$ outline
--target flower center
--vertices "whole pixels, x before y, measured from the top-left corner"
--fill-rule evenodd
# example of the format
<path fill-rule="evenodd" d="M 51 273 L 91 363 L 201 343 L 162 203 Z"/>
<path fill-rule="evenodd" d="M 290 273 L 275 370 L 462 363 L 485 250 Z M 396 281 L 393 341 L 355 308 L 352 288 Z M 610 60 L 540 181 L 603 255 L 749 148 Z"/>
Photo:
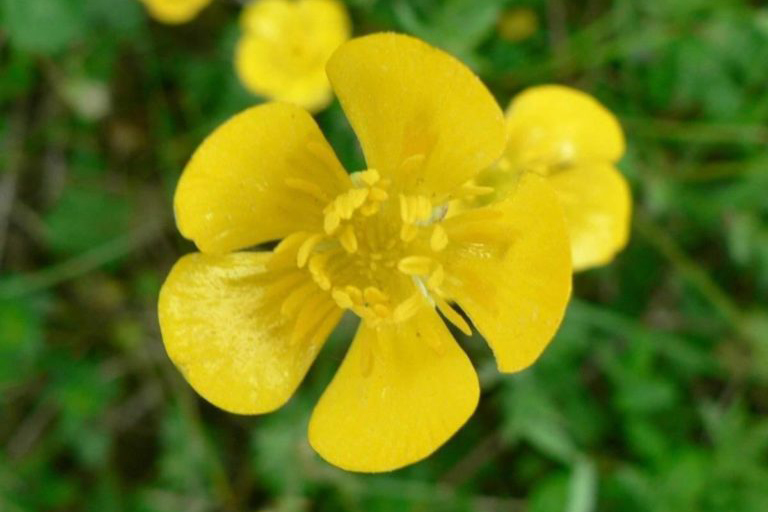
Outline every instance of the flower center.
<path fill-rule="evenodd" d="M 370 169 L 352 174 L 353 187 L 328 201 L 323 211 L 323 231 L 315 233 L 298 233 L 287 238 L 277 247 L 276 252 L 292 247 L 295 251 L 297 267 L 308 270 L 315 284 L 328 292 L 339 307 L 350 310 L 374 325 L 384 322 L 402 322 L 412 317 L 424 303 L 436 306 L 465 330 L 469 330 L 462 318 L 445 302 L 441 288 L 446 278 L 444 268 L 440 261 L 440 254 L 449 244 L 448 236 L 441 222 L 447 211 L 447 204 L 434 205 L 430 199 L 422 195 L 394 194 L 389 179 L 382 179 L 378 171 Z M 292 183 L 293 187 L 310 193 L 308 184 Z"/>

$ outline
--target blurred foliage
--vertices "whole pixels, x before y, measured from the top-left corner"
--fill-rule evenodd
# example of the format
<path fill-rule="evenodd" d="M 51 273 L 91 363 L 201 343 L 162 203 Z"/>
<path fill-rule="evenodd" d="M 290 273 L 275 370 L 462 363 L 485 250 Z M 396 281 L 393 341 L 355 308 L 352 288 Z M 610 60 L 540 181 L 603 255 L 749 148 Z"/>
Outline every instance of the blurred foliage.
<path fill-rule="evenodd" d="M 463 340 L 481 375 L 484 397 L 468 425 L 434 456 L 410 468 L 385 475 L 353 475 L 326 465 L 308 447 L 305 431 L 311 407 L 339 364 L 354 328 L 353 320 L 343 322 L 295 398 L 281 411 L 262 417 L 240 417 L 217 410 L 193 395 L 164 354 L 156 320 L 156 291 L 174 260 L 193 249 L 174 229 L 170 195 L 186 159 L 205 134 L 230 115 L 260 100 L 243 91 L 231 68 L 239 2 L 218 0 L 190 24 L 174 27 L 153 23 L 135 0 L 0 0 L 0 404 L 0 510 L 5 511 L 401 511 L 768 511 L 768 183 L 768 8 L 743 0 L 678 0 L 670 3 L 635 0 L 347 0 L 358 34 L 381 30 L 407 31 L 455 53 L 478 72 L 503 104 L 529 84 L 564 82 L 594 94 L 621 117 L 629 138 L 629 151 L 621 166 L 631 180 L 636 203 L 632 244 L 613 265 L 576 276 L 575 297 L 561 332 L 536 366 L 512 377 L 497 373 L 488 348 L 476 337 Z M 317 117 L 348 168 L 361 169 L 362 157 L 338 103 Z M 501 15 L 524 7 L 537 16 L 539 30 L 523 41 L 507 41 L 496 31 Z"/>

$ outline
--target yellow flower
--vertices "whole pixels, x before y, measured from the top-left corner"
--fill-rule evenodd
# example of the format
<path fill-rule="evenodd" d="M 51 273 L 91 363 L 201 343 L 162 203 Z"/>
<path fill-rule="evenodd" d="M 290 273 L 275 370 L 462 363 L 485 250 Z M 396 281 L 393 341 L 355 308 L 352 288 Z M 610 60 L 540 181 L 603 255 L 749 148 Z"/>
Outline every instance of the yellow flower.
<path fill-rule="evenodd" d="M 532 172 L 546 177 L 547 183 L 553 187 L 565 210 L 571 241 L 573 266 L 576 271 L 608 263 L 627 244 L 631 211 L 631 196 L 627 182 L 615 166 L 625 152 L 625 142 L 622 130 L 615 116 L 592 97 L 580 91 L 564 86 L 548 85 L 529 88 L 513 99 L 506 113 L 508 141 L 505 157 L 495 166 L 481 175 L 478 183 L 495 186 L 502 195 L 505 188 L 514 186 L 521 173 Z"/>
<path fill-rule="evenodd" d="M 236 48 L 236 68 L 241 81 L 247 89 L 254 93 L 275 100 L 293 103 L 315 112 L 323 108 L 332 100 L 332 91 L 325 72 L 325 66 L 332 53 L 350 37 L 350 22 L 344 6 L 336 0 L 257 0 L 245 8 L 240 22 L 244 33 Z"/>
<path fill-rule="evenodd" d="M 287 402 L 345 309 L 363 319 L 348 354 L 312 414 L 308 432 L 311 445 L 326 460 L 345 469 L 370 472 L 391 470 L 425 458 L 454 434 L 474 411 L 480 390 L 474 369 L 437 312 L 461 331 L 470 332 L 469 324 L 449 303 L 458 303 L 493 349 L 500 371 L 511 372 L 526 368 L 539 356 L 558 328 L 570 293 L 571 265 L 565 224 L 556 198 L 538 175 L 525 176 L 506 200 L 453 214 L 447 211 L 448 201 L 490 191 L 467 183 L 502 154 L 505 140 L 503 115 L 490 93 L 466 67 L 450 56 L 418 40 L 397 34 L 374 34 L 341 45 L 328 63 L 327 73 L 365 153 L 368 169 L 348 176 L 309 113 L 286 103 L 269 103 L 246 110 L 223 124 L 199 146 L 181 177 L 174 200 L 178 229 L 203 252 L 182 257 L 172 270 L 159 296 L 159 317 L 166 351 L 195 390 L 215 405 L 234 413 L 257 414 L 274 410 Z M 281 240 L 273 251 L 245 251 L 270 240 Z"/>
<path fill-rule="evenodd" d="M 194 18 L 205 7 L 213 1 L 211 0 L 141 0 L 144 4 L 151 15 L 157 20 L 165 23 L 174 24 L 178 24 L 187 22 Z"/>

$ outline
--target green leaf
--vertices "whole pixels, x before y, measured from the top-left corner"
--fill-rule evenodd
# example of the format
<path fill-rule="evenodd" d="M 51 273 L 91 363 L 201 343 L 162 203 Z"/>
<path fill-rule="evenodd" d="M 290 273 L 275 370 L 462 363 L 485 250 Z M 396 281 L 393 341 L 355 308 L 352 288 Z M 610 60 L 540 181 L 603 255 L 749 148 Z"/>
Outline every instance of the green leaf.
<path fill-rule="evenodd" d="M 81 0 L 1 0 L 0 6 L 3 11 L 3 16 L 8 33 L 13 44 L 24 50 L 37 53 L 52 54 L 63 50 L 77 39 L 85 35 L 87 31 L 87 19 L 85 15 L 85 6 Z"/>
<path fill-rule="evenodd" d="M 593 462 L 589 458 L 581 457 L 574 465 L 572 474 L 569 485 L 568 498 L 566 512 L 591 512 L 595 510 L 597 493 L 597 471 Z"/>
<path fill-rule="evenodd" d="M 43 348 L 43 317 L 39 307 L 29 300 L 18 300 L 16 301 L 0 301 L 0 388 L 17 383 L 23 382 L 32 375 L 31 370 Z"/>
<path fill-rule="evenodd" d="M 94 187 L 71 187 L 66 189 L 58 204 L 46 217 L 46 222 L 49 232 L 49 243 L 54 252 L 71 255 L 78 254 L 103 244 L 126 232 L 129 225 L 132 208 L 126 197 Z"/>

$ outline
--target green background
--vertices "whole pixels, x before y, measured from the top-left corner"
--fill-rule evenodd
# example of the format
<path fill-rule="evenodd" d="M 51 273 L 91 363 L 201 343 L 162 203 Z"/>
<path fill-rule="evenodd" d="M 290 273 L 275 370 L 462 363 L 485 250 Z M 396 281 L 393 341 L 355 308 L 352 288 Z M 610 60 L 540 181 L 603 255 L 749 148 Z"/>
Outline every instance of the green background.
<path fill-rule="evenodd" d="M 0 0 L 0 503 L 3 512 L 34 511 L 511 511 L 550 512 L 718 511 L 761 512 L 768 510 L 768 163 L 768 9 L 759 3 L 735 0 L 527 0 L 348 0 L 356 35 L 387 29 L 411 33 L 456 54 L 477 72 L 503 104 L 528 85 L 556 82 L 573 85 L 593 94 L 619 116 L 628 136 L 628 152 L 620 166 L 631 182 L 635 203 L 631 244 L 611 265 L 576 276 L 574 297 L 559 336 L 534 367 L 516 375 L 500 375 L 481 338 L 462 340 L 481 376 L 483 392 L 478 410 L 465 427 L 431 458 L 403 470 L 374 476 L 346 473 L 321 461 L 308 446 L 305 431 L 311 408 L 342 358 L 355 324 L 344 321 L 291 403 L 263 418 L 229 415 L 202 401 L 185 384 L 164 353 L 156 319 L 157 291 L 174 260 L 195 249 L 175 231 L 170 197 L 185 161 L 204 136 L 229 116 L 259 101 L 241 89 L 231 65 L 240 3 L 218 0 L 191 23 L 175 27 L 156 24 L 134 0 Z M 364 166 L 353 136 L 336 102 L 317 119 L 350 170 Z M 501 11 L 526 6 L 538 15 L 540 30 L 521 42 L 504 41 L 495 29 Z"/>

